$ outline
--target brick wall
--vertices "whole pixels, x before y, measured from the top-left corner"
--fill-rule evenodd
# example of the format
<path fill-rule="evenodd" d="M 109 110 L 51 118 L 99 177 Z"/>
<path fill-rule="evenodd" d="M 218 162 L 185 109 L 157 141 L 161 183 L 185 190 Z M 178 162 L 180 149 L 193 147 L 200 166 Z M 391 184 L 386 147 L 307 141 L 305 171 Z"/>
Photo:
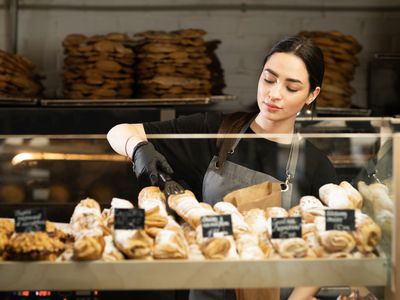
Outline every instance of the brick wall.
<path fill-rule="evenodd" d="M 45 82 L 47 97 L 56 97 L 61 95 L 62 39 L 69 33 L 99 34 L 115 31 L 131 34 L 146 30 L 172 30 L 191 27 L 204 28 L 208 33 L 204 38 L 223 40 L 217 52 L 223 65 L 227 84 L 226 93 L 237 95 L 241 104 L 246 105 L 255 100 L 257 80 L 265 51 L 277 40 L 286 35 L 293 34 L 301 30 L 337 30 L 355 36 L 364 47 L 359 57 L 361 63 L 356 72 L 356 76 L 351 85 L 358 91 L 353 97 L 353 103 L 362 107 L 366 107 L 367 75 L 368 64 L 374 52 L 400 52 L 400 4 L 394 0 L 379 1 L 367 0 L 339 0 L 332 4 L 328 1 L 306 0 L 300 4 L 294 0 L 275 1 L 181 0 L 168 1 L 156 0 L 145 0 L 135 1 L 121 0 L 112 2 L 103 0 L 93 1 L 64 0 L 42 1 L 25 0 L 20 1 L 18 39 L 19 52 L 31 58 L 46 77 Z M 5 0 L 0 5 L 0 48 L 5 49 L 7 45 L 7 33 L 5 18 Z M 241 10 L 238 6 L 243 3 L 248 6 Z M 189 5 L 195 5 L 195 9 L 190 9 Z M 258 5 L 255 10 L 251 5 Z"/>

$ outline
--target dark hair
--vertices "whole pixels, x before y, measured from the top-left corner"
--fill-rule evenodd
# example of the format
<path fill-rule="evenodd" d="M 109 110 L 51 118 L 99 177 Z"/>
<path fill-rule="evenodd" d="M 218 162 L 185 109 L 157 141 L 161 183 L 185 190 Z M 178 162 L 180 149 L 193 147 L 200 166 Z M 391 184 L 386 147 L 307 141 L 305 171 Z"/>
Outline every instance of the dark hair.
<path fill-rule="evenodd" d="M 304 63 L 309 74 L 310 92 L 314 90 L 317 86 L 321 87 L 323 79 L 324 73 L 324 58 L 321 49 L 310 40 L 302 36 L 292 36 L 285 38 L 274 45 L 264 59 L 263 67 L 265 64 L 273 54 L 278 52 L 283 53 L 292 53 L 301 59 Z"/>

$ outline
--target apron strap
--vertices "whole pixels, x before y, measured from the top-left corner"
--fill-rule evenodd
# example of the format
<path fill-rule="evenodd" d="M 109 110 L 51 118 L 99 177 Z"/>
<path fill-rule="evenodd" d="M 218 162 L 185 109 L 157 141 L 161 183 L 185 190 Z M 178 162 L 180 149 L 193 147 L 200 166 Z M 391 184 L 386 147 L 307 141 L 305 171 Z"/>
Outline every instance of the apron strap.
<path fill-rule="evenodd" d="M 218 131 L 219 134 L 234 133 L 242 133 L 246 131 L 249 126 L 256 116 L 256 114 L 254 113 L 237 112 L 224 116 Z M 215 165 L 218 168 L 222 166 L 226 160 L 229 153 L 233 153 L 234 150 L 238 143 L 240 139 L 228 139 L 224 138 L 217 140 L 217 155 L 218 159 Z"/>

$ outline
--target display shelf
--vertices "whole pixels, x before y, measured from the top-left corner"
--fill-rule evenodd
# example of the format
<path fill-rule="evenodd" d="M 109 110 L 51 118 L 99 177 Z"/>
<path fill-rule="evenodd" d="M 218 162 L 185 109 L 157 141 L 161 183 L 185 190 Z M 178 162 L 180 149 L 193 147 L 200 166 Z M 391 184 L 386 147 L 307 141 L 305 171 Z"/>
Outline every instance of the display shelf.
<path fill-rule="evenodd" d="M 40 100 L 37 98 L 22 98 L 14 97 L 0 96 L 0 106 L 37 106 Z"/>
<path fill-rule="evenodd" d="M 285 287 L 313 285 L 324 286 L 355 286 L 362 285 L 385 286 L 387 282 L 387 259 L 380 258 L 342 259 L 289 259 L 241 261 L 215 261 L 211 260 L 201 261 L 179 261 L 175 260 L 145 261 L 134 260 L 118 262 L 0 262 L 0 290 L 4 291 L 23 290 L 85 290 L 92 289 L 111 290 L 172 289 L 213 288 L 242 288 Z"/>
<path fill-rule="evenodd" d="M 62 107 L 79 106 L 83 107 L 104 106 L 169 106 L 195 104 L 209 104 L 214 102 L 221 101 L 233 100 L 237 97 L 230 95 L 218 95 L 214 96 L 207 97 L 185 98 L 165 98 L 143 99 L 42 99 L 40 102 L 42 106 Z"/>

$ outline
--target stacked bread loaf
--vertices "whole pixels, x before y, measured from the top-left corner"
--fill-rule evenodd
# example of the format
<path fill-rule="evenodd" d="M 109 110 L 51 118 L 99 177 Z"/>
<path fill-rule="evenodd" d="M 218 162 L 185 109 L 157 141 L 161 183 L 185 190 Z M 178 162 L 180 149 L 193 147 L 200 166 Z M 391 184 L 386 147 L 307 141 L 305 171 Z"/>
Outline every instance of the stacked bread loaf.
<path fill-rule="evenodd" d="M 36 71 L 35 67 L 31 61 L 25 57 L 17 54 L 10 53 L 0 50 L 0 96 L 6 97 L 31 98 L 36 98 L 41 97 L 43 87 L 40 81 L 40 77 Z"/>
<path fill-rule="evenodd" d="M 71 34 L 66 37 L 63 42 L 64 50 L 65 54 L 63 78 L 64 82 L 64 97 L 71 99 L 99 99 L 122 98 L 131 98 L 133 95 L 133 87 L 134 81 L 133 77 L 134 52 L 123 44 L 131 41 L 127 35 L 118 33 L 110 33 L 106 35 L 98 35 L 87 37 L 81 34 Z"/>
<path fill-rule="evenodd" d="M 207 57 L 205 43 L 203 39 L 204 31 L 197 29 L 187 29 L 171 32 L 149 31 L 136 34 L 136 36 L 142 38 L 141 45 L 137 47 L 138 62 L 137 66 L 138 96 L 144 98 L 179 98 L 202 97 L 211 95 L 211 73 L 207 66 L 211 63 L 211 59 Z"/>
<path fill-rule="evenodd" d="M 361 50 L 361 46 L 354 37 L 336 31 L 324 32 L 314 31 L 306 32 L 304 31 L 299 34 L 309 38 L 320 47 L 324 54 L 325 68 L 325 73 L 321 93 L 318 97 L 317 106 L 324 107 L 351 107 L 351 98 L 355 91 L 350 84 L 354 77 L 355 69 L 359 64 L 359 62 L 356 56 Z"/>

